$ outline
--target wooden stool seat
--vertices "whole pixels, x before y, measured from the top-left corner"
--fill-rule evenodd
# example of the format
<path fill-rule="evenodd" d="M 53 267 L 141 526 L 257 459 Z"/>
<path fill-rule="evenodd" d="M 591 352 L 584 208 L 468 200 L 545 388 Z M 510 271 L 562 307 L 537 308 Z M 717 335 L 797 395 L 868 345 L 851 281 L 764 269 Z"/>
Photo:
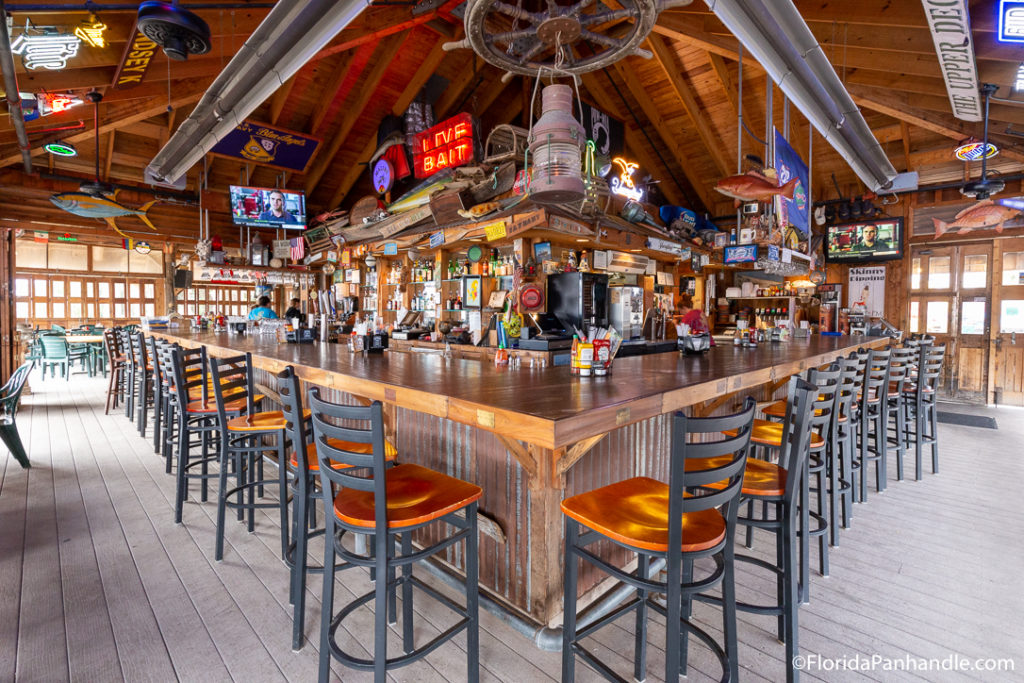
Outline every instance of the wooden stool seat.
<path fill-rule="evenodd" d="M 741 491 L 741 495 L 749 497 L 775 497 L 784 496 L 787 478 L 787 471 L 783 468 L 767 461 L 748 457 L 745 468 Z M 721 456 L 717 458 L 692 459 L 686 461 L 686 471 L 700 471 L 722 466 L 728 464 L 729 460 L 728 456 Z M 724 488 L 727 483 L 723 481 L 707 485 L 706 488 L 717 489 Z"/>
<path fill-rule="evenodd" d="M 386 470 L 387 504 L 387 522 L 389 530 L 415 526 L 443 517 L 476 501 L 482 496 L 482 489 L 475 485 L 415 464 L 402 464 Z M 334 510 L 337 518 L 350 525 L 365 528 L 375 528 L 374 492 L 342 488 L 334 500 Z"/>
<path fill-rule="evenodd" d="M 368 443 L 347 442 L 332 438 L 327 443 L 332 447 L 352 453 L 372 454 L 372 445 Z M 306 447 L 307 468 L 311 471 L 318 471 L 319 467 L 315 443 L 309 443 Z M 389 441 L 385 441 L 385 459 L 392 462 L 397 456 L 397 448 Z M 289 462 L 294 469 L 298 467 L 297 458 L 293 452 Z M 337 466 L 342 467 L 342 463 Z"/>
<path fill-rule="evenodd" d="M 633 547 L 659 552 L 668 552 L 668 518 L 669 488 L 667 484 L 645 477 L 636 477 L 562 500 L 561 507 L 562 512 L 572 519 L 612 539 Z M 714 509 L 682 514 L 682 552 L 694 552 L 710 549 L 723 541 L 726 533 L 726 523 L 720 512 Z M 730 456 L 721 456 L 728 461 Z"/>
<path fill-rule="evenodd" d="M 764 414 L 772 417 L 785 418 L 787 402 L 785 399 L 781 399 L 765 407 L 762 411 Z M 840 422 L 846 422 L 848 418 L 844 415 L 840 415 L 836 418 Z M 821 417 L 824 411 L 818 408 L 815 412 L 815 417 Z"/>
<path fill-rule="evenodd" d="M 755 419 L 752 430 L 751 442 L 759 445 L 773 447 L 781 447 L 783 431 L 783 424 L 759 419 Z M 826 444 L 824 439 L 817 431 L 811 431 L 811 437 L 810 448 L 815 449 L 821 448 Z M 732 437 L 737 436 L 735 432 L 728 432 L 722 432 L 727 436 Z"/>
<path fill-rule="evenodd" d="M 241 415 L 228 421 L 226 426 L 229 431 L 269 431 L 286 428 L 287 420 L 282 411 L 263 411 L 248 415 Z M 309 418 L 310 411 L 305 410 L 304 417 Z"/>

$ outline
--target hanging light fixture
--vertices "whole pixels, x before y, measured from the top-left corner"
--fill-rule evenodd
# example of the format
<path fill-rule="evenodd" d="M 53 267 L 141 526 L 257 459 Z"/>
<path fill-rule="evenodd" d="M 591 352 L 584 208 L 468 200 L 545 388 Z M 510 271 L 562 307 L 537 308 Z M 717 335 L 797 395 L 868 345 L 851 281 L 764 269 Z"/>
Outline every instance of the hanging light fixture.
<path fill-rule="evenodd" d="M 77 155 L 77 148 L 70 142 L 55 141 L 44 144 L 43 149 L 53 155 L 63 157 L 73 157 Z"/>
<path fill-rule="evenodd" d="M 585 197 L 585 186 L 581 174 L 582 152 L 585 140 L 584 129 L 572 114 L 573 98 L 572 90 L 568 85 L 554 84 L 542 88 L 542 115 L 532 127 L 529 140 L 529 152 L 532 163 L 532 175 L 530 181 L 530 199 L 539 204 L 559 204 L 580 201 Z"/>

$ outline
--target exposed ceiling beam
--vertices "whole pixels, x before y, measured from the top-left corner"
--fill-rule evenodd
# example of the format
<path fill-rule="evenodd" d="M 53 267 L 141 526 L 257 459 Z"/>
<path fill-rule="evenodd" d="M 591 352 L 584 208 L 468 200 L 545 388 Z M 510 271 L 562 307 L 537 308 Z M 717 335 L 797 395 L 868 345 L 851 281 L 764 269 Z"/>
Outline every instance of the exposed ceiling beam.
<path fill-rule="evenodd" d="M 103 176 L 104 180 L 109 181 L 110 175 L 110 169 L 113 161 L 115 141 L 116 134 L 116 130 L 111 130 L 107 136 L 107 142 L 106 153 L 104 161 L 104 167 Z"/>
<path fill-rule="evenodd" d="M 900 127 L 904 157 L 907 171 L 914 171 L 914 165 L 911 160 L 910 145 L 910 132 L 909 127 L 906 121 L 900 121 Z"/>
<path fill-rule="evenodd" d="M 651 34 L 648 38 L 655 59 L 661 68 L 680 102 L 692 121 L 701 140 L 722 176 L 729 174 L 725 152 L 721 140 L 713 130 L 702 113 L 702 109 L 696 100 L 690 87 L 676 64 L 676 56 L 663 37 Z"/>
<path fill-rule="evenodd" d="M 391 56 L 395 54 L 408 37 L 409 33 L 390 35 L 381 42 L 374 54 L 375 60 L 365 79 L 359 84 L 359 88 L 353 101 L 344 103 L 344 112 L 339 126 L 329 143 L 321 148 L 306 179 L 306 195 L 311 196 L 327 169 L 341 147 L 345 143 L 352 128 L 361 116 L 364 108 L 376 94 L 377 87 L 391 63 Z"/>
<path fill-rule="evenodd" d="M 677 132 L 663 117 L 661 112 L 649 95 L 645 86 L 641 83 L 629 61 L 635 58 L 627 58 L 615 63 L 613 67 L 643 111 L 645 116 L 659 136 L 664 147 L 675 159 L 707 210 L 712 204 L 711 198 L 703 179 L 694 167 L 678 142 Z"/>
<path fill-rule="evenodd" d="M 403 114 L 415 98 L 447 54 L 441 47 L 446 40 L 442 38 L 436 42 L 430 52 L 426 55 L 392 107 L 391 112 L 395 117 Z M 362 161 L 368 159 L 376 149 L 376 136 L 371 136 L 360 153 L 356 158 L 357 163 L 351 165 L 331 199 L 328 209 L 338 206 L 358 179 L 364 170 Z"/>
<path fill-rule="evenodd" d="M 475 52 L 470 51 L 465 64 L 457 72 L 456 76 L 435 103 L 434 109 L 437 120 L 441 120 L 447 117 L 452 111 L 453 107 L 462 101 L 465 89 L 478 78 L 484 76 L 476 68 Z"/>
<path fill-rule="evenodd" d="M 711 52 L 705 51 L 717 79 L 722 88 L 731 107 L 731 113 L 733 121 L 737 118 L 739 109 L 738 104 L 738 93 L 732 82 L 732 78 L 724 59 L 721 55 Z"/>
<path fill-rule="evenodd" d="M 335 99 L 340 95 L 344 99 L 348 92 L 342 93 L 342 88 L 355 64 L 359 64 L 357 68 L 361 71 L 362 65 L 361 61 L 354 52 L 353 54 L 343 54 L 340 60 L 332 69 L 332 76 L 319 91 L 307 131 L 315 136 L 328 111 L 334 103 Z M 372 46 L 364 45 L 359 51 L 369 50 L 372 54 Z M 314 78 L 314 88 L 317 85 Z"/>
<path fill-rule="evenodd" d="M 279 88 L 275 92 L 271 99 L 270 112 L 270 124 L 276 125 L 284 107 L 288 101 L 295 84 L 298 75 L 301 71 L 294 74 Z"/>

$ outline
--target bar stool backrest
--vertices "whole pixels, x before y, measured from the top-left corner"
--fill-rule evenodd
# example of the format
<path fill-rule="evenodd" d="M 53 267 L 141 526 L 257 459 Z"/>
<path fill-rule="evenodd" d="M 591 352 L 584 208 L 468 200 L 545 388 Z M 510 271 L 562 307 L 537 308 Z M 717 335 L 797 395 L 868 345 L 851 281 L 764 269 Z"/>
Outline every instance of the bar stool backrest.
<path fill-rule="evenodd" d="M 789 398 L 783 428 L 780 462 L 787 471 L 786 484 L 784 498 L 792 503 L 797 500 L 801 490 L 802 482 L 809 458 L 812 428 L 812 417 L 816 408 L 816 399 L 820 388 L 804 380 L 798 376 L 794 376 L 789 381 L 787 394 Z"/>
<path fill-rule="evenodd" d="M 840 411 L 841 415 L 851 418 L 856 399 L 862 390 L 866 361 L 851 354 L 851 356 L 840 360 L 840 364 L 842 368 L 841 388 L 839 400 Z"/>
<path fill-rule="evenodd" d="M 308 396 L 325 508 L 329 510 L 333 504 L 331 497 L 332 485 L 362 491 L 373 491 L 375 506 L 375 528 L 378 533 L 385 533 L 387 528 L 386 510 L 387 506 L 385 471 L 387 467 L 382 403 L 376 400 L 368 406 L 351 406 L 335 404 L 322 399 L 318 388 L 313 388 Z M 336 447 L 339 442 L 371 445 L 372 453 L 356 453 Z M 365 426 L 350 426 L 352 420 Z M 349 467 L 339 468 L 339 463 Z"/>
<path fill-rule="evenodd" d="M 868 358 L 864 374 L 864 380 L 861 399 L 862 409 L 866 411 L 876 398 L 880 396 L 883 401 L 887 396 L 888 392 L 891 358 L 891 353 L 890 349 L 880 350 L 873 349 L 868 352 Z"/>
<path fill-rule="evenodd" d="M 251 415 L 255 414 L 254 393 L 254 375 L 251 352 L 242 355 L 222 358 L 210 357 L 209 362 L 212 378 L 214 396 L 222 429 L 226 429 L 229 417 L 227 403 L 237 404 L 241 401 L 245 402 L 245 414 Z"/>
<path fill-rule="evenodd" d="M 298 477 L 296 481 L 301 494 L 305 495 L 305 488 L 307 484 L 305 476 L 309 469 L 307 458 L 307 447 L 311 440 L 312 435 L 310 421 L 303 418 L 303 412 L 300 381 L 292 366 L 287 366 L 282 372 L 278 373 L 278 392 L 282 406 L 284 416 L 287 422 L 286 431 L 295 453 Z"/>
<path fill-rule="evenodd" d="M 137 372 L 144 373 L 147 364 L 147 357 L 145 343 L 145 338 L 143 332 L 129 332 L 130 354 L 130 361 Z"/>
<path fill-rule="evenodd" d="M 104 345 L 108 360 L 112 368 L 117 361 L 117 358 L 122 355 L 116 329 L 109 328 L 103 331 Z"/>
<path fill-rule="evenodd" d="M 671 455 L 669 467 L 669 502 L 668 519 L 669 529 L 668 548 L 679 548 L 683 541 L 682 517 L 684 513 L 720 508 L 730 531 L 734 529 L 746 460 L 748 455 L 756 402 L 748 396 L 741 411 L 730 415 L 701 418 L 687 416 L 680 411 L 673 415 Z M 687 470 L 686 461 L 714 459 L 715 467 Z M 724 488 L 701 489 L 723 481 L 728 482 Z M 710 435 L 721 437 L 722 432 L 732 433 L 736 436 L 706 440 Z M 687 495 L 690 491 L 701 495 Z"/>
<path fill-rule="evenodd" d="M 818 394 L 814 401 L 815 404 L 811 419 L 812 429 L 817 430 L 827 443 L 837 427 L 840 405 L 840 398 L 842 387 L 842 371 L 838 363 L 832 363 L 824 369 L 815 368 L 808 371 L 807 381 L 818 387 Z"/>
<path fill-rule="evenodd" d="M 918 377 L 916 387 L 916 400 L 923 400 L 930 396 L 934 398 L 940 379 L 946 346 L 944 345 L 924 346 L 920 347 L 920 355 L 918 363 Z"/>
<path fill-rule="evenodd" d="M 164 360 L 163 372 L 168 376 L 172 390 L 170 394 L 171 400 L 177 404 L 184 413 L 185 408 L 189 403 L 192 395 L 197 394 L 203 405 L 207 405 L 209 401 L 208 388 L 208 379 L 205 346 L 185 350 L 176 344 L 170 344 L 160 351 Z M 197 393 L 191 390 L 198 388 Z"/>
<path fill-rule="evenodd" d="M 918 348 L 908 347 L 898 348 L 892 348 L 890 368 L 890 386 L 895 384 L 895 390 L 902 394 L 906 383 L 916 371 L 919 352 Z"/>

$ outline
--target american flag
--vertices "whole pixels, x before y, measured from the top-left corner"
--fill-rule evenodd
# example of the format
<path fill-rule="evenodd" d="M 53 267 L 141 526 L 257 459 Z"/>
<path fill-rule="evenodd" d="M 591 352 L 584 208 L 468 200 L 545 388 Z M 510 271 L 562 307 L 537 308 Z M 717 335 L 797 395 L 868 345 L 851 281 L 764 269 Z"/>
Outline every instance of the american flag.
<path fill-rule="evenodd" d="M 303 237 L 290 239 L 290 256 L 293 261 L 299 261 L 303 259 L 305 255 L 305 242 Z"/>

